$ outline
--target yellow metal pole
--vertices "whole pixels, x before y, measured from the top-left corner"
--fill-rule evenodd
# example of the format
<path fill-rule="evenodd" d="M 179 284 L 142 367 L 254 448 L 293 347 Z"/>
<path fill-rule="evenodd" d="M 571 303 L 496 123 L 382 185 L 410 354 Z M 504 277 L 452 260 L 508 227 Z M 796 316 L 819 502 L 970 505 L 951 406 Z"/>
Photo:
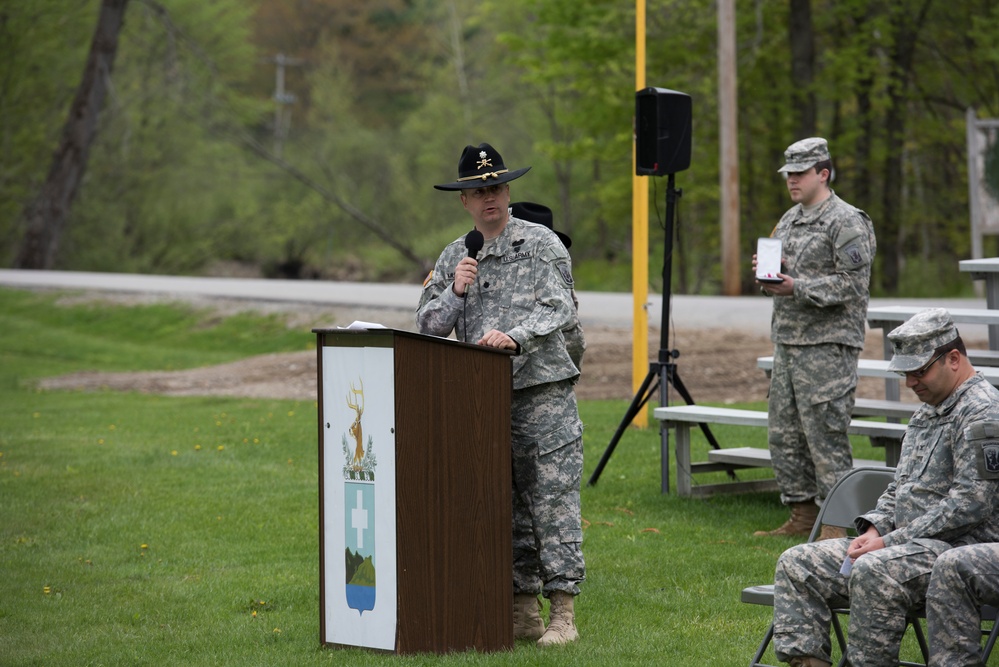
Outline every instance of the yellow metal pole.
<path fill-rule="evenodd" d="M 648 312 L 646 307 L 648 299 L 648 182 L 646 177 L 637 175 L 637 147 L 633 135 L 633 162 L 632 167 L 633 183 L 632 281 L 633 303 L 633 349 L 632 353 L 633 391 L 637 394 L 649 370 L 648 347 Z M 636 91 L 644 89 L 646 62 L 645 41 L 646 29 L 645 0 L 636 0 Z M 635 416 L 633 423 L 636 427 L 645 428 L 648 423 L 647 409 L 643 409 Z"/>

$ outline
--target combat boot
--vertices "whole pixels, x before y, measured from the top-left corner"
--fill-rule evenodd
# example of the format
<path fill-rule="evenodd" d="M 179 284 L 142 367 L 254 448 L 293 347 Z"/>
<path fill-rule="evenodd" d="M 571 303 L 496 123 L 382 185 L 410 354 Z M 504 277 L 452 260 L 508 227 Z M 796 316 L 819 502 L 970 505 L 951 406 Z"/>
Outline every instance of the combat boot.
<path fill-rule="evenodd" d="M 550 621 L 547 629 L 542 637 L 538 640 L 537 645 L 541 647 L 564 644 L 575 641 L 580 637 L 574 622 L 574 596 L 563 591 L 554 591 L 550 598 Z"/>
<path fill-rule="evenodd" d="M 844 538 L 847 537 L 846 529 L 840 527 L 827 525 L 823 525 L 820 534 L 817 539 L 817 541 L 832 539 Z"/>
<path fill-rule="evenodd" d="M 790 667 L 831 667 L 831 663 L 822 660 L 818 658 L 807 656 L 809 657 L 796 657 L 791 659 L 789 663 Z"/>
<path fill-rule="evenodd" d="M 791 516 L 786 522 L 774 530 L 766 531 L 755 531 L 754 536 L 808 536 L 818 515 L 818 507 L 813 500 L 803 502 L 791 503 Z"/>
<path fill-rule="evenodd" d="M 545 626 L 540 614 L 541 602 L 537 595 L 525 594 L 514 594 L 513 619 L 514 639 L 539 640 L 545 632 Z"/>

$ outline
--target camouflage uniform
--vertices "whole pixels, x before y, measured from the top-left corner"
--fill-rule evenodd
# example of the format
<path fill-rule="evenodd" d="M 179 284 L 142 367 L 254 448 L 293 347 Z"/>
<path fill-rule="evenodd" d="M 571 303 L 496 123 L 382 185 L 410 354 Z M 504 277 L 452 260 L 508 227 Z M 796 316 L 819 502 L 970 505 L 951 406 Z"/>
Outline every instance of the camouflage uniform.
<path fill-rule="evenodd" d="M 565 344 L 570 357 L 577 369 L 581 371 L 581 363 L 586 347 L 583 330 L 578 315 L 578 301 L 575 291 L 572 291 L 573 313 L 573 317 L 569 327 L 562 331 L 565 340 Z"/>
<path fill-rule="evenodd" d="M 981 659 L 980 608 L 982 604 L 999 605 L 999 543 L 987 543 L 961 547 L 947 551 L 935 561 L 926 598 L 930 652 L 929 667 L 979 667 L 984 665 Z"/>
<path fill-rule="evenodd" d="M 562 591 L 576 595 L 585 573 L 581 544 L 580 486 L 582 471 L 582 429 L 572 384 L 580 373 L 568 353 L 563 333 L 573 319 L 571 263 L 566 249 L 553 232 L 544 227 L 511 217 L 501 235 L 487 244 L 478 257 L 478 277 L 462 299 L 451 290 L 456 265 L 468 253 L 461 238 L 445 247 L 424 287 L 416 317 L 420 332 L 445 337 L 454 330 L 458 339 L 474 343 L 492 328 L 507 333 L 520 347 L 513 359 L 512 440 L 513 454 L 514 594 Z"/>
<path fill-rule="evenodd" d="M 926 606 L 930 651 L 929 667 L 978 667 L 984 664 L 981 659 L 980 608 L 983 604 L 999 606 L 999 543 L 984 543 L 960 547 L 947 551 L 935 561 L 926 597 Z M 992 442 L 989 446 L 981 448 L 982 456 L 979 460 L 979 474 L 984 478 L 999 479 L 999 442 Z"/>
<path fill-rule="evenodd" d="M 784 214 L 771 236 L 782 239 L 786 266 L 782 271 L 794 279 L 792 297 L 774 297 L 771 336 L 775 349 L 769 396 L 769 446 L 783 504 L 798 503 L 825 497 L 837 480 L 852 468 L 852 452 L 846 431 L 854 404 L 857 381 L 857 361 L 864 344 L 871 265 L 877 247 L 873 227 L 868 215 L 832 194 L 811 212 L 799 204 Z"/>
<path fill-rule="evenodd" d="M 999 540 L 999 513 L 994 513 L 999 481 L 981 478 L 976 460 L 985 446 L 996 442 L 987 435 L 999 429 L 999 392 L 977 373 L 936 406 L 923 404 L 909 421 L 895 478 L 880 498 L 875 509 L 856 520 L 859 533 L 874 525 L 886 546 L 858 557 L 849 575 L 840 574 L 851 538 L 834 539 L 804 544 L 787 550 L 779 559 L 775 573 L 774 640 L 777 656 L 786 662 L 795 656 L 813 656 L 830 662 L 829 625 L 833 607 L 850 606 L 848 658 L 851 664 L 866 667 L 897 666 L 900 642 L 906 626 L 905 615 L 923 604 L 932 566 L 938 555 L 957 545 Z"/>

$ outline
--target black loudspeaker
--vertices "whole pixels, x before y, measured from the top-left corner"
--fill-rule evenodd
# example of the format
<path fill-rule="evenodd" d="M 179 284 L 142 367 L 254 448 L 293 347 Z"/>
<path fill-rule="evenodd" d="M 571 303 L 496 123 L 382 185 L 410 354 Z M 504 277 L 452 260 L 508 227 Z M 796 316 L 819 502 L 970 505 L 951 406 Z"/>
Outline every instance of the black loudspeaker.
<path fill-rule="evenodd" d="M 661 88 L 650 87 L 636 92 L 636 108 L 635 137 L 637 153 L 636 175 L 661 175 L 674 173 L 688 169 L 691 161 L 692 105 L 690 96 L 685 93 Z"/>

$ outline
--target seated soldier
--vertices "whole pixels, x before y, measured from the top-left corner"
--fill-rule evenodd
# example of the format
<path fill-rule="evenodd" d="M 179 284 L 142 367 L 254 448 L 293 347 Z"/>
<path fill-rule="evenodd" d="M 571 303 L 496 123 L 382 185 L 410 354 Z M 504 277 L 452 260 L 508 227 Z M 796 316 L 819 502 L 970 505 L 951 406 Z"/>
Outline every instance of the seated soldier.
<path fill-rule="evenodd" d="M 828 667 L 831 663 L 829 628 L 833 608 L 850 607 L 847 656 L 851 665 L 869 667 L 897 667 L 901 640 L 906 628 L 906 615 L 923 605 L 933 566 L 939 555 L 958 545 L 999 541 L 999 513 L 995 513 L 999 480 L 982 475 L 977 461 L 984 446 L 994 444 L 999 427 L 999 393 L 969 362 L 963 343 L 946 309 L 931 309 L 918 313 L 889 334 L 894 353 L 888 368 L 904 376 L 906 384 L 924 402 L 909 420 L 895 477 L 872 510 L 855 521 L 859 536 L 801 544 L 784 552 L 778 562 L 775 575 L 774 644 L 778 658 L 796 667 Z"/>

